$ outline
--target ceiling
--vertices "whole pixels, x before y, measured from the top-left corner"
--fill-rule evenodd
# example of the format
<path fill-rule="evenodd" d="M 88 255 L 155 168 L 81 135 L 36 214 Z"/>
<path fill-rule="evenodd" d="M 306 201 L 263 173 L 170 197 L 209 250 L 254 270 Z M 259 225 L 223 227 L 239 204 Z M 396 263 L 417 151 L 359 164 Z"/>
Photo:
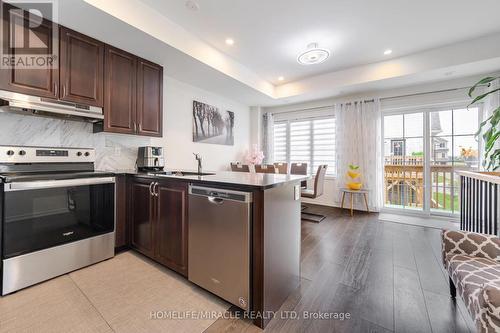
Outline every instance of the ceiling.
<path fill-rule="evenodd" d="M 250 106 L 267 106 L 288 104 L 426 83 L 435 82 L 500 71 L 500 22 L 497 17 L 500 10 L 500 0 L 482 0 L 480 11 L 472 1 L 442 0 L 437 1 L 423 0 L 364 0 L 317 0 L 313 1 L 283 0 L 196 0 L 201 8 L 197 11 L 189 11 L 184 0 L 66 0 L 59 2 L 59 18 L 62 24 L 164 66 L 165 75 Z M 296 62 L 296 57 L 313 40 L 332 50 L 333 56 L 323 64 L 303 67 Z M 232 37 L 236 43 L 231 47 L 225 44 L 226 37 Z M 390 56 L 382 55 L 386 48 L 394 50 Z M 277 76 L 285 76 L 285 81 L 277 82 Z"/>
<path fill-rule="evenodd" d="M 378 1 L 356 0 L 216 0 L 194 0 L 200 6 L 198 11 L 187 9 L 186 0 L 140 0 L 145 4 L 251 70 L 263 79 L 276 85 L 317 75 L 395 58 L 479 37 L 500 31 L 500 21 L 497 16 L 500 11 L 500 0 L 482 0 L 480 7 L 476 1 L 450 0 L 390 0 Z M 329 48 L 334 55 L 322 64 L 311 66 L 298 65 L 296 57 L 310 42 L 318 42 L 320 47 Z M 224 40 L 229 37 L 235 40 L 234 46 L 227 46 Z M 393 53 L 389 57 L 383 54 L 385 49 L 392 49 Z M 286 80 L 279 82 L 278 76 L 283 76 Z"/>

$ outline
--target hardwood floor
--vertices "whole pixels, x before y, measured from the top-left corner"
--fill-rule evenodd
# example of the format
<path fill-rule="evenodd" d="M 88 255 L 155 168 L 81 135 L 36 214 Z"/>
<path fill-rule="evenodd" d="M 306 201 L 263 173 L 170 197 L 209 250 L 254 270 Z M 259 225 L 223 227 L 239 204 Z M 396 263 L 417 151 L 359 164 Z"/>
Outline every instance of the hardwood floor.
<path fill-rule="evenodd" d="M 326 219 L 320 224 L 302 221 L 301 276 L 301 285 L 285 302 L 278 313 L 266 328 L 266 332 L 475 332 L 474 326 L 462 302 L 453 303 L 449 295 L 448 278 L 441 264 L 440 231 L 436 229 L 379 221 L 378 214 L 368 214 L 357 211 L 352 219 L 347 211 L 323 206 L 311 206 L 310 211 L 326 215 Z M 233 318 L 218 320 L 204 332 L 261 332 L 248 319 L 234 318 L 238 310 L 232 307 Z M 312 319 L 303 317 L 305 311 L 309 313 L 315 312 L 332 313 L 349 313 L 351 319 Z M 298 318 L 290 318 L 291 313 L 296 313 Z"/>

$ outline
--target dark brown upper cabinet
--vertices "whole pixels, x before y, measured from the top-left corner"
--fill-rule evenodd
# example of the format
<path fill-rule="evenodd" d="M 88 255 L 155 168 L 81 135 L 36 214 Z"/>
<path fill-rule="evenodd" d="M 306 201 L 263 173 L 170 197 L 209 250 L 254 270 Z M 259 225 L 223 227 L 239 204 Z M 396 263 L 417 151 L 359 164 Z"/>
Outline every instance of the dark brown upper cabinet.
<path fill-rule="evenodd" d="M 105 86 L 104 92 L 105 96 L 104 107 L 104 123 L 102 129 L 96 128 L 97 131 L 102 130 L 109 132 L 160 137 L 162 136 L 162 122 L 163 82 L 163 67 L 137 57 L 129 53 L 107 45 L 105 51 L 105 74 L 104 78 Z"/>
<path fill-rule="evenodd" d="M 4 50 L 8 49 L 10 54 L 15 55 L 32 54 L 49 55 L 53 54 L 54 49 L 53 34 L 54 24 L 46 19 L 42 20 L 41 24 L 35 23 L 31 24 L 28 11 L 18 11 L 2 10 L 3 16 L 1 20 L 3 34 L 1 38 Z M 0 69 L 0 89 L 26 94 L 49 98 L 58 98 L 59 73 L 56 65 L 42 69 L 35 69 L 23 67 L 7 69 Z M 39 49 L 28 48 L 30 41 L 34 41 L 41 46 Z M 14 8 L 8 4 L 0 3 L 5 8 Z M 11 15 L 11 19 L 9 21 L 9 15 Z"/>
<path fill-rule="evenodd" d="M 61 100 L 99 107 L 103 107 L 104 59 L 104 43 L 64 27 L 60 27 L 60 41 L 60 91 L 59 95 Z"/>
<path fill-rule="evenodd" d="M 152 136 L 162 136 L 162 96 L 163 68 L 160 66 L 142 59 L 138 59 L 137 78 L 137 112 L 138 134 Z"/>
<path fill-rule="evenodd" d="M 136 86 L 137 72 L 137 57 L 124 51 L 115 48 L 110 46 L 106 46 L 105 51 L 105 87 L 104 91 L 105 95 L 104 106 L 104 131 L 111 132 L 129 134 L 135 134 L 138 127 L 136 121 L 136 102 L 137 90 Z"/>

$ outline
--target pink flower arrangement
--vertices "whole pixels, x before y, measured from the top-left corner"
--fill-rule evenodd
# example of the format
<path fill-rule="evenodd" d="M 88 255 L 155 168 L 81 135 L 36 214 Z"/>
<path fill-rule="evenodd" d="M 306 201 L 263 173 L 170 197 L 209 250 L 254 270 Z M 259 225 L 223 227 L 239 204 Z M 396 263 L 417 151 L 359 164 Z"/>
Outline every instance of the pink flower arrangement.
<path fill-rule="evenodd" d="M 254 165 L 259 164 L 261 164 L 265 156 L 263 152 L 264 151 L 259 150 L 257 144 L 254 144 L 252 148 L 247 154 L 245 159 L 246 163 Z"/>

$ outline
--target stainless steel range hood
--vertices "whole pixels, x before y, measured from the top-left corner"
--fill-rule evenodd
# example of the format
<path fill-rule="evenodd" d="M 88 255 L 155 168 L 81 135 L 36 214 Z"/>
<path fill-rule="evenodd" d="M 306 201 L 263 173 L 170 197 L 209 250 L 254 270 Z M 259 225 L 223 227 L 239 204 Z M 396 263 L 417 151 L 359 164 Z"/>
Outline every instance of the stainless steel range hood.
<path fill-rule="evenodd" d="M 7 112 L 32 115 L 36 116 L 53 117 L 79 121 L 94 122 L 98 122 L 104 119 L 102 108 L 63 101 L 48 99 L 0 90 L 0 112 Z"/>

